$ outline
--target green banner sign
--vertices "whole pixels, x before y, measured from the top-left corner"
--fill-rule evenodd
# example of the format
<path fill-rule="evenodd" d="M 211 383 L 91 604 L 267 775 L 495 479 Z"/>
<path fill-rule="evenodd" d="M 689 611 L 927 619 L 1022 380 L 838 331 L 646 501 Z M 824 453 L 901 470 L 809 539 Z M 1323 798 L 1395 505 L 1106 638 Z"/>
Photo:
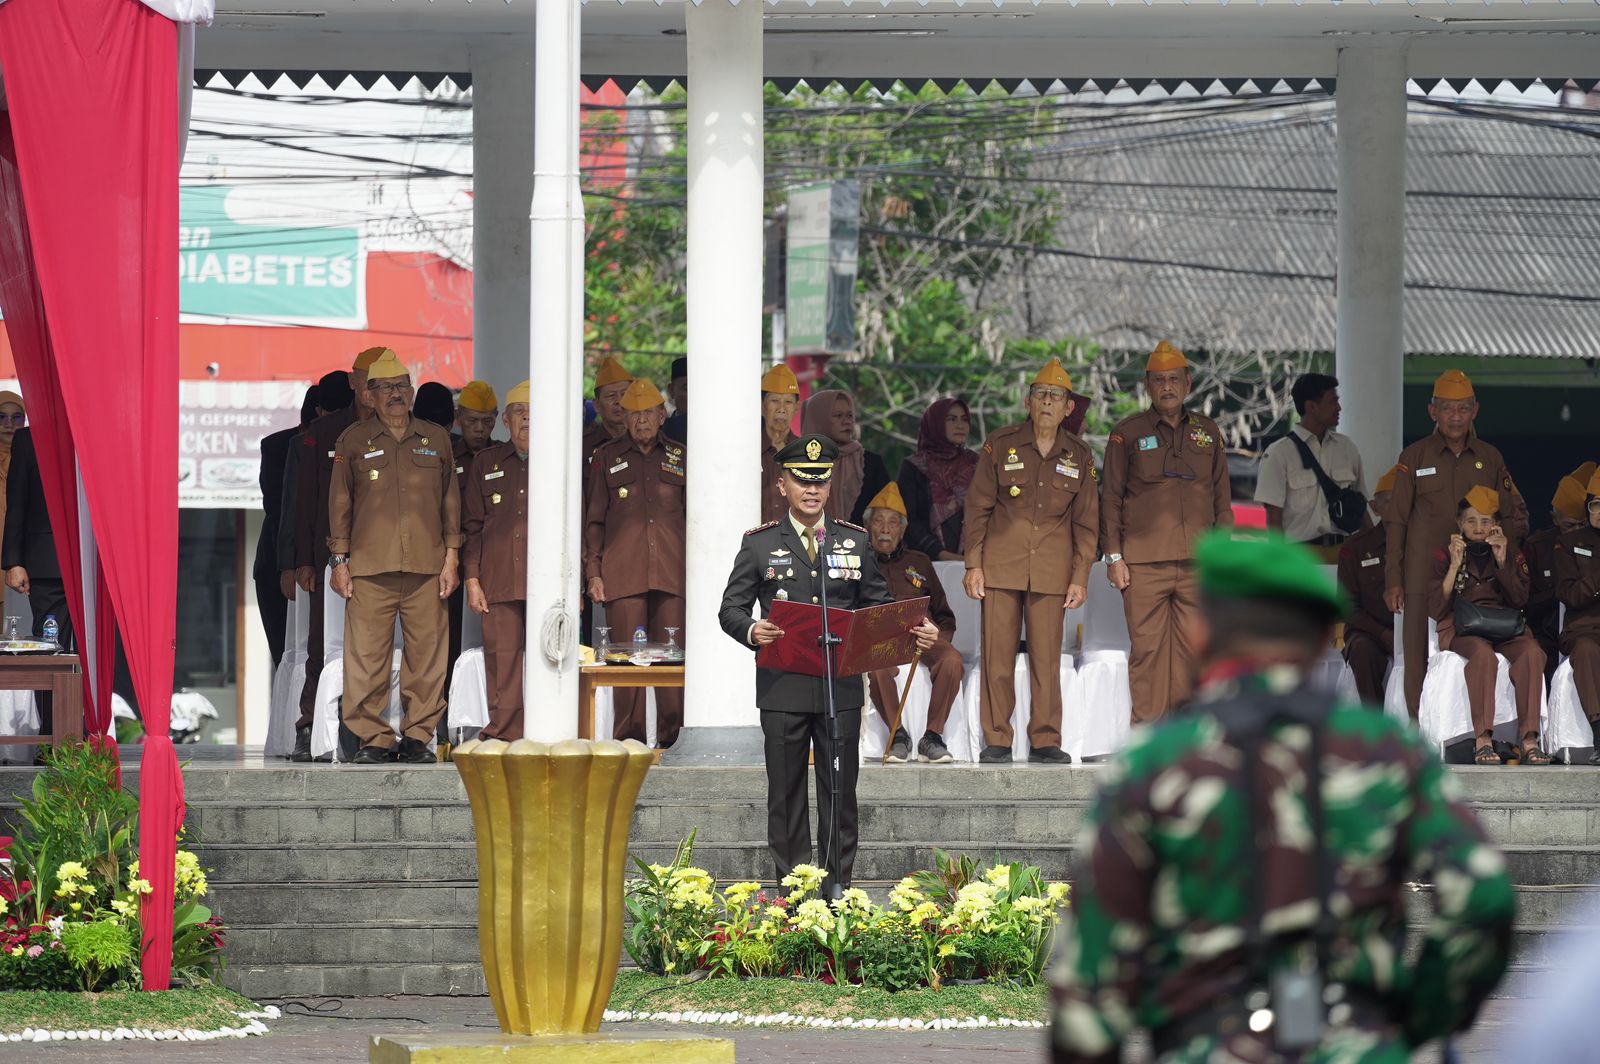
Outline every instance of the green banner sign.
<path fill-rule="evenodd" d="M 853 179 L 794 187 L 789 191 L 786 228 L 785 353 L 794 355 L 847 353 L 854 348 L 854 301 L 859 232 L 859 186 Z"/>
<path fill-rule="evenodd" d="M 225 320 L 241 324 L 260 323 L 362 328 L 366 325 L 364 258 L 360 229 L 355 226 L 260 224 L 238 221 L 228 210 L 228 198 L 236 190 L 226 187 L 183 188 L 180 201 L 180 312 L 185 316 Z"/>

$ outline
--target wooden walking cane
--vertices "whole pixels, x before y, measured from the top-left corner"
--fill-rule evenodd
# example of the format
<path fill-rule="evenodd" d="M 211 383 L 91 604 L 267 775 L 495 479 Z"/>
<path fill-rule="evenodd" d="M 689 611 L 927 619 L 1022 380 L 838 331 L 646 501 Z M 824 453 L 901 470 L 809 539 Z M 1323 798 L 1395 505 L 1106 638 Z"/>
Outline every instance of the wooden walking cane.
<path fill-rule="evenodd" d="M 889 737 L 879 765 L 886 764 L 889 751 L 893 747 L 894 738 L 899 729 L 900 722 L 909 696 L 909 691 L 915 676 L 915 670 L 922 654 L 922 650 L 918 647 L 914 652 L 908 672 L 908 676 L 900 695 L 892 724 L 889 731 Z"/>

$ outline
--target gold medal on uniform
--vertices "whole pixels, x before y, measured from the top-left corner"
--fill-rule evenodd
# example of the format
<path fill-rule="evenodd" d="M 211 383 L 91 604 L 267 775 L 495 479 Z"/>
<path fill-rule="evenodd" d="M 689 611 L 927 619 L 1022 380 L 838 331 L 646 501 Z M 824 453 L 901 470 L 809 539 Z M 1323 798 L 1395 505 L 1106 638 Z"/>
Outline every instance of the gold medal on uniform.
<path fill-rule="evenodd" d="M 493 505 L 498 505 L 502 502 L 502 497 L 500 493 L 492 493 L 491 500 Z"/>
<path fill-rule="evenodd" d="M 1009 488 L 1009 496 L 1016 497 L 1021 495 L 1021 487 L 1014 485 Z"/>
<path fill-rule="evenodd" d="M 1475 462 L 1475 469 L 1480 470 L 1484 468 L 1484 463 L 1480 460 Z"/>
<path fill-rule="evenodd" d="M 629 495 L 629 491 L 627 487 L 622 487 L 618 489 L 618 497 L 621 499 L 626 499 Z"/>
<path fill-rule="evenodd" d="M 376 481 L 379 477 L 379 470 L 374 469 L 368 472 L 369 480 Z"/>

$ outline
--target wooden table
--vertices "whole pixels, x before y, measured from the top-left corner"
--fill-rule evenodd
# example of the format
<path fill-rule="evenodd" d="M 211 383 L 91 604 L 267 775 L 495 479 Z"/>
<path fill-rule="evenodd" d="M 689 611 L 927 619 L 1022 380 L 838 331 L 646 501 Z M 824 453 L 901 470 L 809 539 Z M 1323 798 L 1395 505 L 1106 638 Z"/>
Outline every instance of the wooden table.
<path fill-rule="evenodd" d="M 69 738 L 83 738 L 82 671 L 80 656 L 70 654 L 0 654 L 0 691 L 43 691 L 52 693 L 52 732 L 47 736 L 0 736 L 0 745 L 33 745 L 45 742 L 56 745 Z"/>
<path fill-rule="evenodd" d="M 627 688 L 673 687 L 683 688 L 685 680 L 685 668 L 683 664 L 642 666 L 632 665 L 597 665 L 581 666 L 579 670 L 579 739 L 595 739 L 595 713 L 594 698 L 596 689 L 600 687 Z"/>

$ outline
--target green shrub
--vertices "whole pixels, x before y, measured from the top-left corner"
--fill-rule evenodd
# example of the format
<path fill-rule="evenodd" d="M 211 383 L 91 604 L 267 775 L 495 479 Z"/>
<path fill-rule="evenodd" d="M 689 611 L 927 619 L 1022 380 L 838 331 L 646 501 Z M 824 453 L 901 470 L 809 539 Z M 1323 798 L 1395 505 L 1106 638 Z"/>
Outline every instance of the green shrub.
<path fill-rule="evenodd" d="M 117 918 L 105 918 L 86 922 L 65 924 L 62 929 L 61 942 L 69 960 L 82 981 L 82 989 L 88 992 L 96 991 L 109 978 L 131 983 L 135 978 L 133 970 L 137 957 L 133 932 Z"/>
<path fill-rule="evenodd" d="M 891 926 L 875 925 L 862 931 L 857 938 L 858 974 L 861 984 L 894 992 L 916 988 L 929 982 L 929 967 L 919 936 Z"/>

